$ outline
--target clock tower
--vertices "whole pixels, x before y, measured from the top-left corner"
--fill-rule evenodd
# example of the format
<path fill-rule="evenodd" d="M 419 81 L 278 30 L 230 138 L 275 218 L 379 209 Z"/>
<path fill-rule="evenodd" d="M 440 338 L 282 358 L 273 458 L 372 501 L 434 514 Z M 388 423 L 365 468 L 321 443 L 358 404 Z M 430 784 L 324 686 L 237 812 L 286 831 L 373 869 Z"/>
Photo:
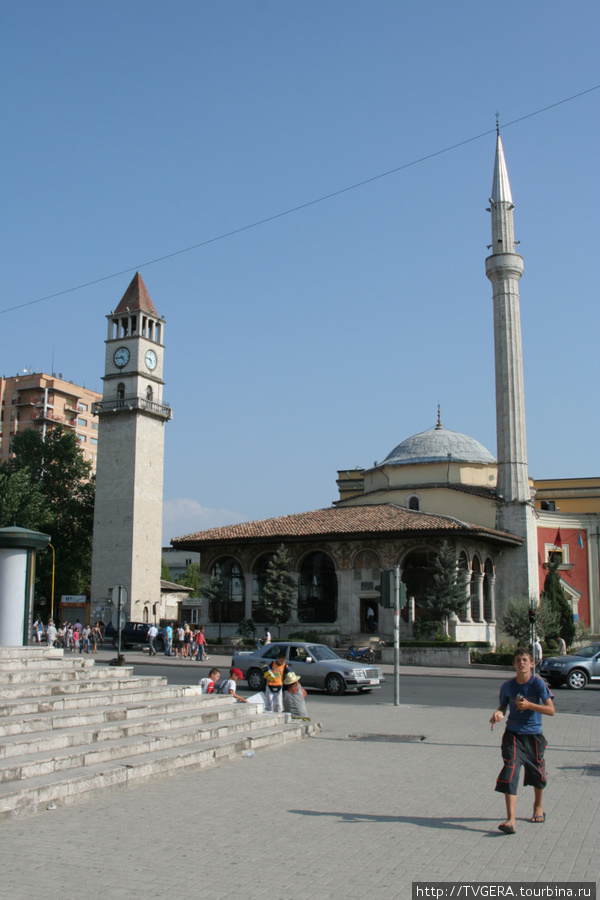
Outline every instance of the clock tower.
<path fill-rule="evenodd" d="M 171 417 L 171 408 L 163 403 L 164 318 L 158 315 L 140 274 L 136 274 L 117 307 L 108 317 L 103 400 L 93 406 L 99 422 L 93 540 L 91 604 L 92 619 L 109 620 L 112 613 L 110 602 L 113 588 L 120 584 L 127 589 L 127 601 L 124 610 L 128 620 L 153 621 L 153 604 L 160 602 L 161 545 L 164 449 L 164 425 Z"/>

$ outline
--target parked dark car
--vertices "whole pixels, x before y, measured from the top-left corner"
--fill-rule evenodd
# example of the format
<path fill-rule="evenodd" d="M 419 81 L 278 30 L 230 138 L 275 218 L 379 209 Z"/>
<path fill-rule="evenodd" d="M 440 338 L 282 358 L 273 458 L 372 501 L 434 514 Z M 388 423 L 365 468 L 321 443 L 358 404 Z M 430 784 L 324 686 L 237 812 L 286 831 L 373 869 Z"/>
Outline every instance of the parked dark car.
<path fill-rule="evenodd" d="M 134 646 L 141 645 L 148 645 L 148 631 L 150 627 L 150 623 L 145 623 L 127 622 L 121 632 L 121 649 L 129 649 Z M 162 652 L 164 649 L 164 642 L 160 630 L 156 640 L 156 649 Z M 118 634 L 115 632 L 112 642 L 113 648 L 118 649 Z"/>
<path fill-rule="evenodd" d="M 600 643 L 596 643 L 578 649 L 575 653 L 564 656 L 550 657 L 543 660 L 540 666 L 540 675 L 547 680 L 551 687 L 557 687 L 565 683 L 572 689 L 579 690 L 583 688 L 590 682 L 600 682 Z"/>

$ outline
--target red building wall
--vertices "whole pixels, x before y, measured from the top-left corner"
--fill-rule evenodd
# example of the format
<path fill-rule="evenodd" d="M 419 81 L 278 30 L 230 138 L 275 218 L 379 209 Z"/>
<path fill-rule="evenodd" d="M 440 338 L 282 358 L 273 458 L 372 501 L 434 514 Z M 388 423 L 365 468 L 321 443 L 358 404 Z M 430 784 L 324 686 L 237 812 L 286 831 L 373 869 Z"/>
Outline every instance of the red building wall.
<path fill-rule="evenodd" d="M 581 595 L 578 606 L 578 615 L 580 620 L 590 625 L 589 581 L 588 564 L 588 535 L 586 529 L 559 528 L 538 526 L 537 532 L 538 542 L 538 557 L 540 590 L 542 592 L 547 571 L 546 562 L 546 544 L 556 545 L 556 550 L 560 549 L 559 541 L 562 542 L 563 552 L 568 546 L 568 564 L 559 569 L 560 578 L 577 590 Z M 562 557 L 567 558 L 565 552 Z"/>

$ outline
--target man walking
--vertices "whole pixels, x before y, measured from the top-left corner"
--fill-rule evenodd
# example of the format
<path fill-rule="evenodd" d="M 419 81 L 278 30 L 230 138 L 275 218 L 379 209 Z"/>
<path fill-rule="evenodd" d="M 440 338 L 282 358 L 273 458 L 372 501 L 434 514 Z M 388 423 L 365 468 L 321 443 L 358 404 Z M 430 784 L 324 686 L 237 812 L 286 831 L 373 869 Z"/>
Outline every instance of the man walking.
<path fill-rule="evenodd" d="M 543 824 L 545 820 L 542 799 L 547 782 L 544 754 L 547 742 L 542 732 L 542 715 L 554 716 L 555 710 L 551 693 L 544 681 L 535 675 L 532 654 L 527 650 L 518 647 L 512 660 L 517 676 L 501 686 L 499 706 L 492 715 L 490 721 L 492 726 L 504 718 L 506 709 L 510 707 L 506 728 L 502 740 L 503 767 L 498 777 L 495 790 L 505 794 L 506 818 L 497 828 L 505 834 L 515 834 L 517 790 L 521 767 L 525 768 L 524 786 L 532 786 L 534 790 L 533 813 L 529 821 L 534 824 Z"/>
<path fill-rule="evenodd" d="M 148 634 L 149 652 L 149 656 L 157 655 L 156 644 L 156 639 L 158 635 L 158 629 L 155 624 L 149 626 Z"/>

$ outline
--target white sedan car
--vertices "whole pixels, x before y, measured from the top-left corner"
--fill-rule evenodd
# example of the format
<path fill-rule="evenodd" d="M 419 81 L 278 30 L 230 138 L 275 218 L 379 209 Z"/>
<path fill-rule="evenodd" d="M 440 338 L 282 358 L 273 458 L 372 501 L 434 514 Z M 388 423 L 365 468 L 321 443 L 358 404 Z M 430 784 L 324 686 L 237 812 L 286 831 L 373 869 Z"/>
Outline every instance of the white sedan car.
<path fill-rule="evenodd" d="M 264 689 L 265 681 L 263 672 L 277 657 L 281 648 L 285 650 L 288 665 L 300 678 L 303 686 L 321 689 L 332 695 L 341 695 L 347 690 L 369 691 L 382 685 L 385 681 L 381 669 L 374 665 L 349 661 L 341 658 L 336 652 L 326 645 L 279 640 L 253 651 L 235 651 L 232 660 L 232 666 L 239 668 L 243 673 L 249 687 L 255 691 Z"/>

